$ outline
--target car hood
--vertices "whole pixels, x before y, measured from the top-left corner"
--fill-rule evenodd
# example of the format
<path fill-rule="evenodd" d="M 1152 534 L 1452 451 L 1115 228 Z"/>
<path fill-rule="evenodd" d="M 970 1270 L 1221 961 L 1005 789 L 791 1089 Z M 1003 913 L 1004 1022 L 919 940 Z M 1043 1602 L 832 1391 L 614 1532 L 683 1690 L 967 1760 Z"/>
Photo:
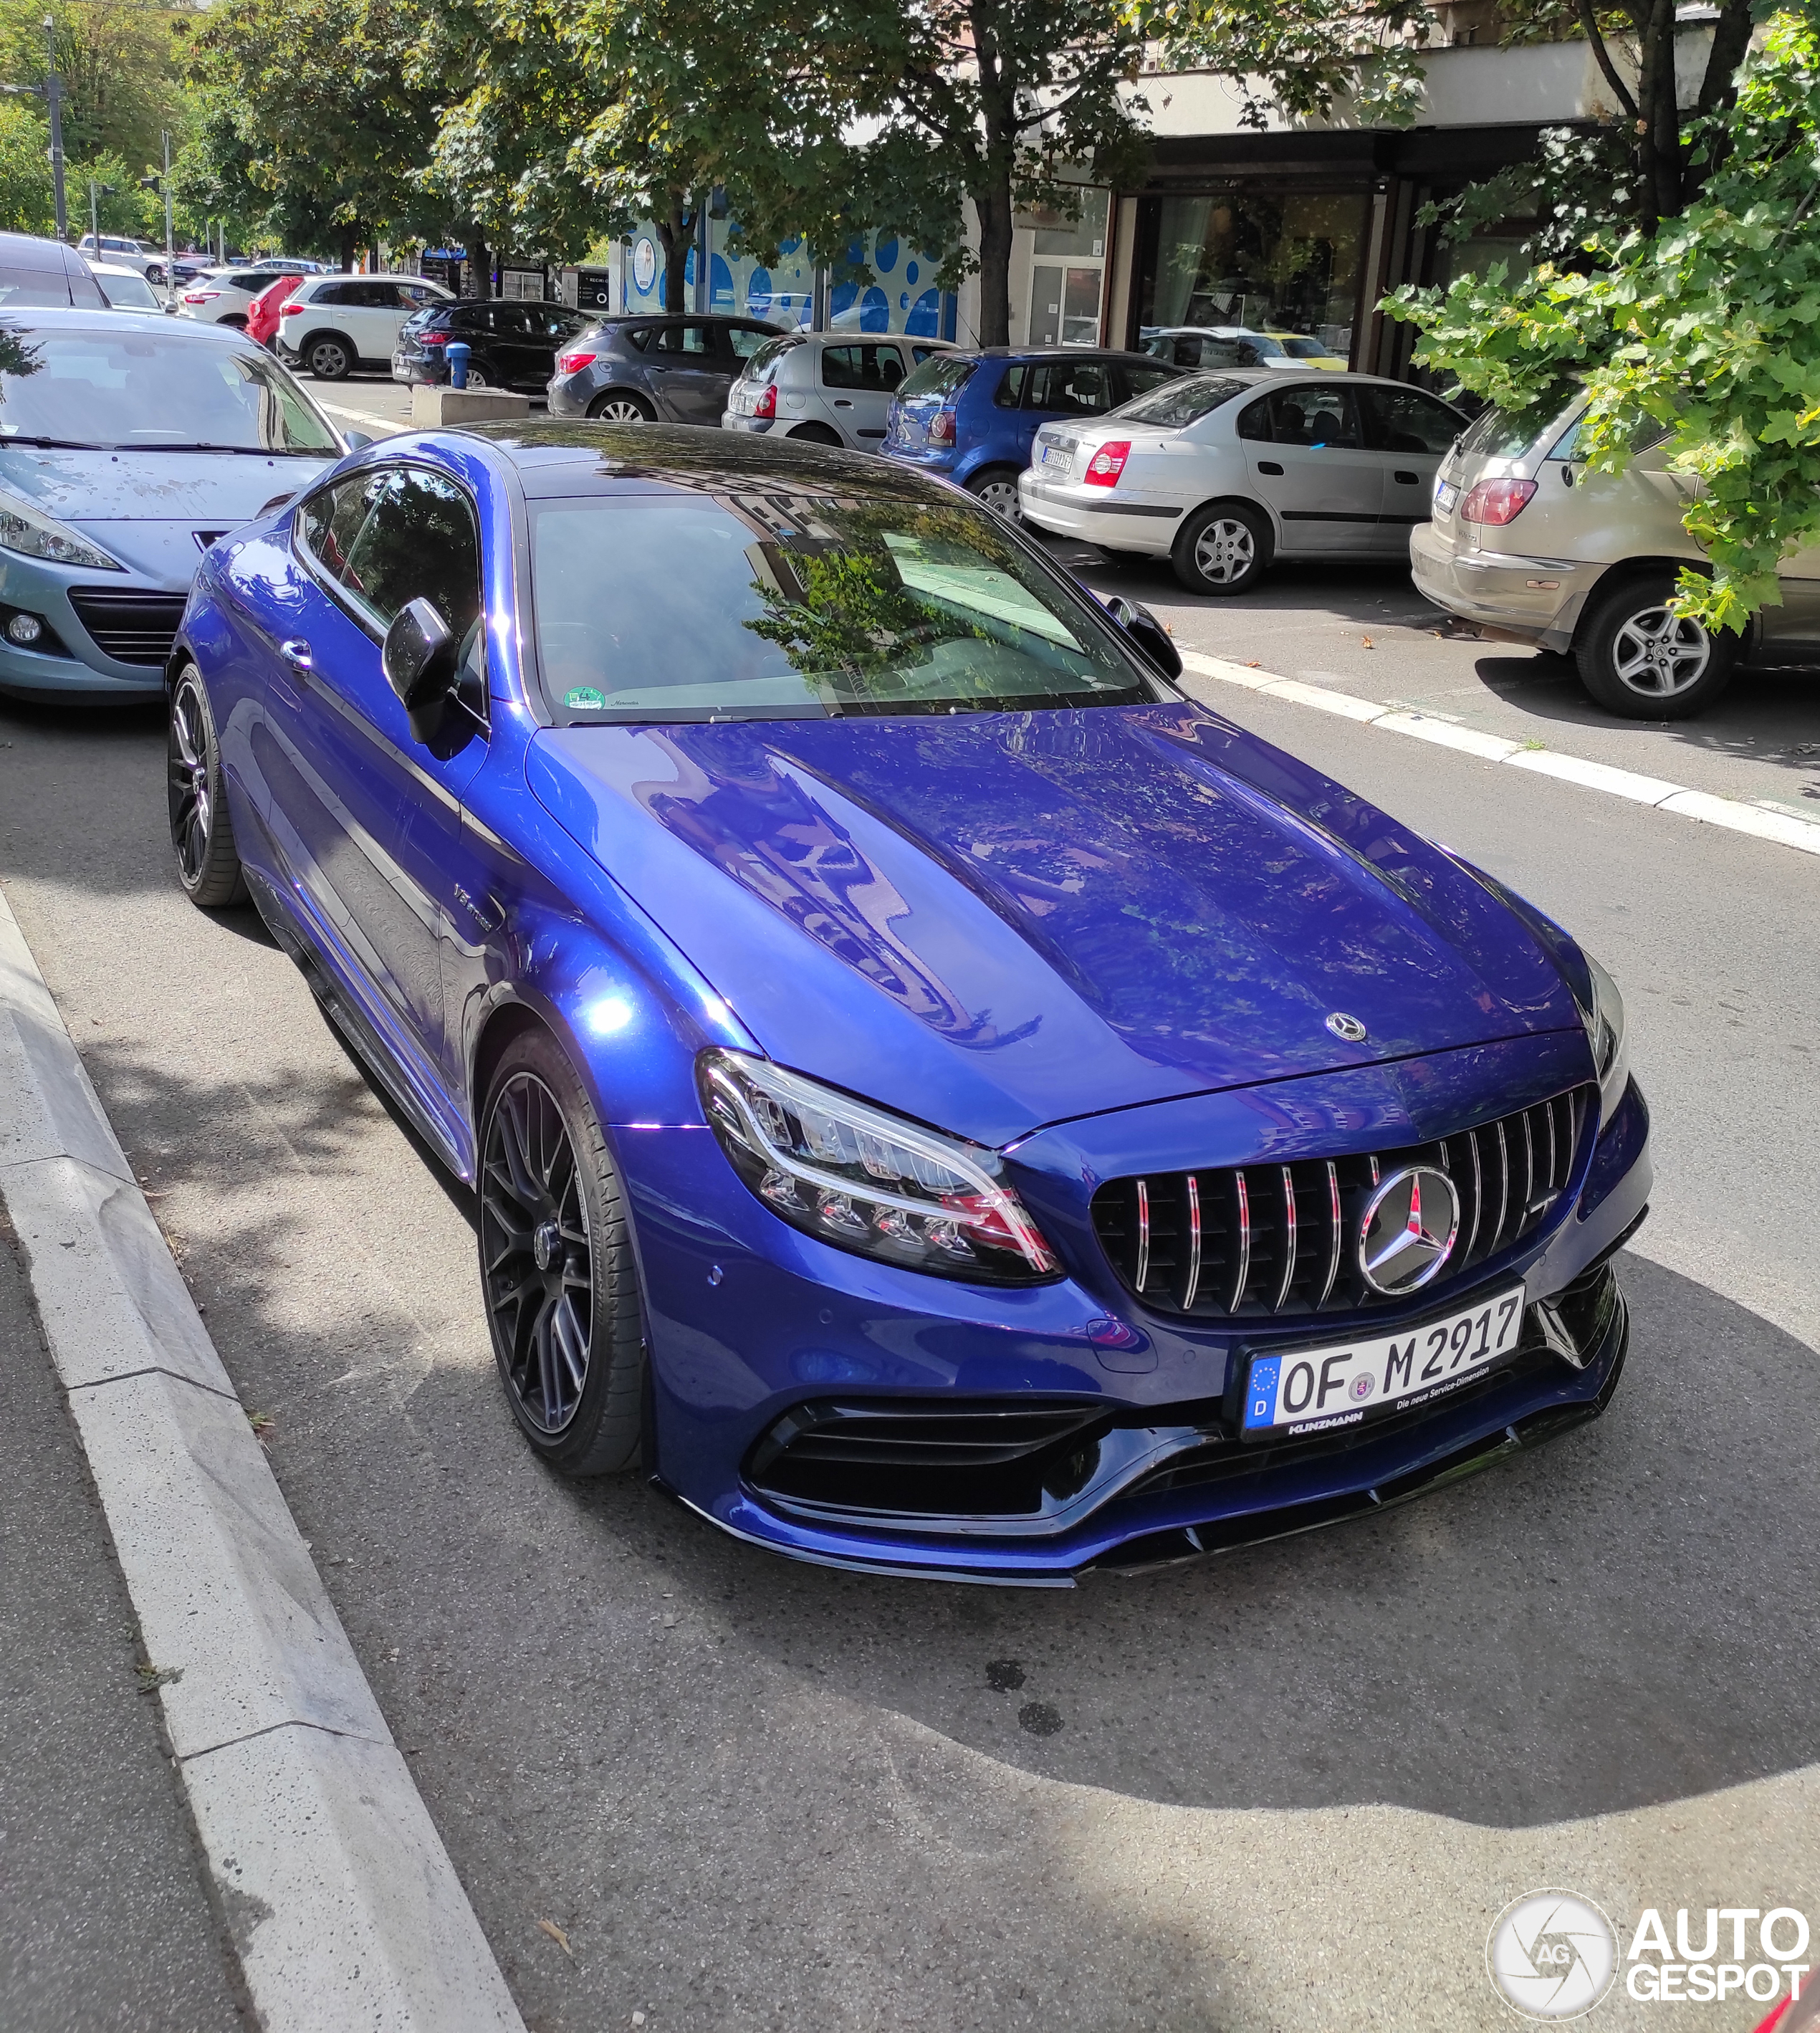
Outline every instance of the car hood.
<path fill-rule="evenodd" d="M 1042 1124 L 1160 1099 L 1361 1065 L 1580 1024 L 1561 975 L 1514 915 L 1447 856 L 1334 784 L 1198 706 L 1177 704 L 1030 713 L 545 730 L 532 743 L 526 767 L 533 794 L 682 948 L 772 1057 L 926 1121 L 1000 1145 Z M 1336 1012 L 1365 1025 L 1364 1041 L 1350 1043 L 1328 1026 Z"/>

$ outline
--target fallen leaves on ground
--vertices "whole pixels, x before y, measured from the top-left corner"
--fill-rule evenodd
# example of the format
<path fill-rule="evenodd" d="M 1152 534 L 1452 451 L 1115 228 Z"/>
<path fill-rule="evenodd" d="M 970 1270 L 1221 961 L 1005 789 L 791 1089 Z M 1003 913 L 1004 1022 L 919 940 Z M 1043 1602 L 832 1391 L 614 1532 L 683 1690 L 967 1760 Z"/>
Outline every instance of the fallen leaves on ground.
<path fill-rule="evenodd" d="M 539 1918 L 537 1922 L 537 1927 L 555 1942 L 571 1960 L 574 1960 L 574 1953 L 569 1938 L 563 1929 L 547 1918 Z"/>

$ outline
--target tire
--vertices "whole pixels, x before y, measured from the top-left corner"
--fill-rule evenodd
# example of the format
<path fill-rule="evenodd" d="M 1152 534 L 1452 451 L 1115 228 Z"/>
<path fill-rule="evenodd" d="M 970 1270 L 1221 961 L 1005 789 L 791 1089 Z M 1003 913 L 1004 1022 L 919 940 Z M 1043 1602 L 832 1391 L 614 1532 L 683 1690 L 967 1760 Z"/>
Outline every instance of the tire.
<path fill-rule="evenodd" d="M 219 748 L 204 687 L 194 664 L 185 664 L 179 673 L 170 700 L 167 748 L 167 796 L 169 828 L 179 882 L 190 900 L 201 908 L 215 909 L 245 901 L 248 893 L 238 855 L 220 761 Z"/>
<path fill-rule="evenodd" d="M 592 420 L 629 424 L 655 421 L 655 410 L 644 398 L 628 391 L 609 391 L 595 398 L 590 404 L 586 414 Z"/>
<path fill-rule="evenodd" d="M 1018 495 L 1018 469 L 1007 465 L 998 465 L 983 468 L 970 477 L 965 484 L 968 491 L 1006 520 L 1020 525 L 1022 519 Z"/>
<path fill-rule="evenodd" d="M 485 390 L 494 385 L 489 379 L 485 368 L 470 360 L 466 370 L 465 388 L 468 390 Z"/>
<path fill-rule="evenodd" d="M 235 314 L 227 314 L 216 321 L 227 328 L 244 331 L 246 328 L 247 320 L 244 316 Z"/>
<path fill-rule="evenodd" d="M 793 442 L 813 444 L 840 448 L 844 442 L 837 432 L 827 425 L 816 422 L 809 422 L 797 426 L 786 435 Z"/>
<path fill-rule="evenodd" d="M 315 379 L 332 382 L 346 379 L 355 363 L 354 350 L 346 339 L 333 333 L 313 335 L 301 350 L 303 364 Z"/>
<path fill-rule="evenodd" d="M 1699 713 L 1717 700 L 1728 685 L 1742 648 L 1741 638 L 1728 632 L 1713 636 L 1698 622 L 1672 617 L 1666 609 L 1676 582 L 1666 572 L 1632 577 L 1593 603 L 1579 630 L 1574 653 L 1583 688 L 1605 709 L 1623 717 L 1650 720 L 1679 719 Z"/>
<path fill-rule="evenodd" d="M 566 1054 L 546 1031 L 523 1031 L 507 1046 L 491 1080 L 481 1127 L 479 1262 L 489 1331 L 509 1404 L 530 1446 L 552 1470 L 572 1477 L 616 1473 L 637 1464 L 644 1435 L 645 1361 L 642 1309 L 621 1184 L 594 1111 Z"/>
<path fill-rule="evenodd" d="M 1220 598 L 1251 590 L 1269 566 L 1274 551 L 1273 534 L 1267 516 L 1250 504 L 1239 500 L 1215 503 L 1189 515 L 1178 532 L 1171 552 L 1171 563 L 1178 581 L 1189 591 Z"/>

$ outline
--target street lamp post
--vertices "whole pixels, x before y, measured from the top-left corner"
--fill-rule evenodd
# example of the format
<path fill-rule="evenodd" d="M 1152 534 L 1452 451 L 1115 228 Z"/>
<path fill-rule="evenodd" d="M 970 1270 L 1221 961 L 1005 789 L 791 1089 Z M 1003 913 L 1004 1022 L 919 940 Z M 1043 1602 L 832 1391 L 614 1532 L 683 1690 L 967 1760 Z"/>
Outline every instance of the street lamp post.
<path fill-rule="evenodd" d="M 88 184 L 91 206 L 91 219 L 92 236 L 94 249 L 93 260 L 102 260 L 101 239 L 99 228 L 98 194 L 116 195 L 115 187 L 100 183 L 91 178 Z"/>
<path fill-rule="evenodd" d="M 62 84 L 56 66 L 54 18 L 47 16 L 43 24 L 47 36 L 47 72 L 44 92 L 48 106 L 56 234 L 60 241 L 67 239 L 67 218 L 62 120 Z"/>

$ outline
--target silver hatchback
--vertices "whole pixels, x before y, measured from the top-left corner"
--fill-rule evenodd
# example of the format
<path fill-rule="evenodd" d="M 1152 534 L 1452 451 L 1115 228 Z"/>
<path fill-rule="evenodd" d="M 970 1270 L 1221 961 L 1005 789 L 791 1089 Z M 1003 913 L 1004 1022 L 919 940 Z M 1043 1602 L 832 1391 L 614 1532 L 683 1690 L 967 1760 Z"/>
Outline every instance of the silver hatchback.
<path fill-rule="evenodd" d="M 1578 395 L 1538 429 L 1534 418 L 1514 420 L 1494 410 L 1484 413 L 1444 460 L 1436 477 L 1432 520 L 1413 528 L 1410 540 L 1413 578 L 1425 597 L 1491 635 L 1575 657 L 1582 685 L 1598 704 L 1624 717 L 1683 718 L 1708 706 L 1723 692 L 1741 655 L 1768 665 L 1820 665 L 1820 546 L 1789 554 L 1781 565 L 1781 602 L 1757 616 L 1746 636 L 1710 635 L 1698 623 L 1672 615 L 1668 608 L 1682 563 L 1700 564 L 1702 554 L 1682 526 L 1682 512 L 1697 480 L 1669 470 L 1670 434 L 1640 451 L 1621 476 L 1589 470 L 1578 440 L 1587 398 Z"/>
<path fill-rule="evenodd" d="M 947 342 L 923 337 L 796 333 L 774 338 L 752 355 L 729 391 L 721 428 L 877 451 L 884 442 L 890 403 L 900 383 L 932 354 L 955 350 Z"/>

